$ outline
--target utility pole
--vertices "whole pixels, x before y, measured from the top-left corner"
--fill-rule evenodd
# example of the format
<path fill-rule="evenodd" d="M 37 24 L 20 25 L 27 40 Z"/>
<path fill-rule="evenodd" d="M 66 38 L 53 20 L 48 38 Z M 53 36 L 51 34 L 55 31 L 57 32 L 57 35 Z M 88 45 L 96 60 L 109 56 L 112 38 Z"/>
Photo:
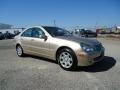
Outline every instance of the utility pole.
<path fill-rule="evenodd" d="M 56 20 L 54 18 L 54 26 L 56 26 Z"/>
<path fill-rule="evenodd" d="M 95 29 L 100 28 L 98 26 L 98 22 L 96 22 L 95 25 Z"/>

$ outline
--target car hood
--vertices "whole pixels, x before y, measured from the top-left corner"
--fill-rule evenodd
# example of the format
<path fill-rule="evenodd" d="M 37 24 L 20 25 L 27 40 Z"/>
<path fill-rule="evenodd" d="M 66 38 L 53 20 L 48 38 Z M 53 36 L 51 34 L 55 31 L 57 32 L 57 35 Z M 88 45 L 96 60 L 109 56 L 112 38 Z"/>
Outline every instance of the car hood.
<path fill-rule="evenodd" d="M 101 43 L 98 41 L 99 40 L 87 38 L 78 36 L 58 36 L 55 38 L 64 39 L 62 40 L 67 40 L 79 43 L 83 43 L 91 45 L 96 45 Z"/>

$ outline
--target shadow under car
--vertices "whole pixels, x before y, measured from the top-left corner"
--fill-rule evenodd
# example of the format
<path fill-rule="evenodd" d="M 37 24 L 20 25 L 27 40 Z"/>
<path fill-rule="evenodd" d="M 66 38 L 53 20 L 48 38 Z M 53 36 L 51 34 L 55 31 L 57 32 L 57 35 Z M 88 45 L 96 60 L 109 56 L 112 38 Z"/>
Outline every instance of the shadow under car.
<path fill-rule="evenodd" d="M 93 72 L 101 72 L 106 71 L 110 69 L 114 66 L 115 66 L 116 62 L 116 61 L 113 57 L 105 56 L 104 56 L 103 60 L 94 64 L 91 66 L 87 66 L 83 67 L 79 66 L 78 67 L 75 71 L 80 71 L 91 72 L 95 73 Z"/>
<path fill-rule="evenodd" d="M 77 72 L 81 71 L 90 72 L 94 72 L 92 73 L 97 72 L 101 72 L 106 71 L 110 69 L 114 66 L 115 66 L 116 62 L 116 61 L 113 57 L 105 56 L 104 56 L 103 60 L 94 64 L 90 66 L 79 66 L 74 70 L 73 71 Z M 32 55 L 27 55 L 24 57 L 29 57 L 40 60 L 45 61 L 56 64 L 58 63 L 56 61 L 45 58 Z"/>

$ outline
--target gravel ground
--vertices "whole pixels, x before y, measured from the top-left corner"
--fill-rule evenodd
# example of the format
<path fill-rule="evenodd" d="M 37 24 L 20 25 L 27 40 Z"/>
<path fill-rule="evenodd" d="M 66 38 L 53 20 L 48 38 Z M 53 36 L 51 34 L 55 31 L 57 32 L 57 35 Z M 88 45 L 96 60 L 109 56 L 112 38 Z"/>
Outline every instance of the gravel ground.
<path fill-rule="evenodd" d="M 100 62 L 95 64 L 95 65 L 88 67 L 77 67 L 79 68 L 75 71 L 66 71 L 60 68 L 60 66 L 54 62 L 54 61 L 43 58 L 33 56 L 29 56 L 23 57 L 21 58 L 17 56 L 15 51 L 15 47 L 13 44 L 13 40 L 4 40 L 0 41 L 0 90 L 120 90 L 120 44 L 120 40 L 108 38 L 98 38 L 98 40 L 102 42 L 106 50 L 105 55 L 106 55 L 103 61 Z"/>

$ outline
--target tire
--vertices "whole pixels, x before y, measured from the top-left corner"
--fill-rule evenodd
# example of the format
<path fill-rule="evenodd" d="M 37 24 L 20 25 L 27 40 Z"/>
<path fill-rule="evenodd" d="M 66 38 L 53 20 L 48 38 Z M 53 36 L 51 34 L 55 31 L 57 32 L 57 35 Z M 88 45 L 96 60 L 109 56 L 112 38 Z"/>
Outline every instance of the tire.
<path fill-rule="evenodd" d="M 19 57 L 23 57 L 24 55 L 23 48 L 19 45 L 17 46 L 16 47 L 16 52 Z"/>
<path fill-rule="evenodd" d="M 67 48 L 60 50 L 57 56 L 57 60 L 60 66 L 61 67 L 65 70 L 75 70 L 77 66 L 77 60 L 76 56 L 72 50 Z"/>
<path fill-rule="evenodd" d="M 87 33 L 85 36 L 86 37 L 88 37 Z"/>

